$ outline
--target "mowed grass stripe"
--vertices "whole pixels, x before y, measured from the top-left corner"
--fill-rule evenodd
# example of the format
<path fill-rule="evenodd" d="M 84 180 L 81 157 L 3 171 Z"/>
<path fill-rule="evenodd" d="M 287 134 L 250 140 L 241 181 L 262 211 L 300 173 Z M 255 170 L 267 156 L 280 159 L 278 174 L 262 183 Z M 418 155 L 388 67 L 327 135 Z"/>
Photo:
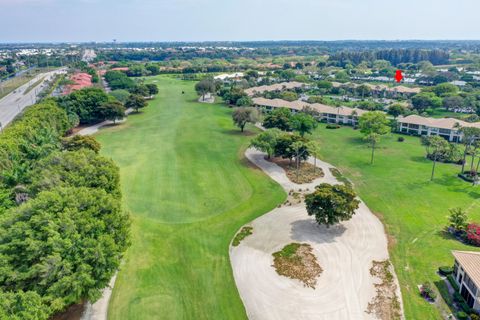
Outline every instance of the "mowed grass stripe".
<path fill-rule="evenodd" d="M 235 286 L 228 257 L 228 246 L 236 231 L 244 224 L 269 211 L 284 200 L 286 196 L 279 186 L 245 160 L 243 153 L 251 137 L 247 134 L 241 135 L 233 126 L 231 119 L 231 110 L 220 104 L 209 105 L 196 102 L 193 82 L 182 81 L 168 76 L 148 78 L 159 85 L 160 93 L 142 113 L 130 116 L 127 123 L 117 127 L 102 130 L 98 137 L 103 146 L 102 153 L 114 159 L 120 165 L 125 206 L 132 214 L 132 246 L 128 251 L 120 271 L 109 308 L 109 319 L 246 319 L 245 311 Z"/>

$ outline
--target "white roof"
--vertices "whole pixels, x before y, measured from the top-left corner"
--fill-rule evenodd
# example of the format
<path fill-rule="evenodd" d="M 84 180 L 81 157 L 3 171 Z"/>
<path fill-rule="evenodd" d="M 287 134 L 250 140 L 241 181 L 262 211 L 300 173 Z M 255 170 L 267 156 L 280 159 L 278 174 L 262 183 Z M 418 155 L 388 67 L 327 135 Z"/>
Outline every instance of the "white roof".
<path fill-rule="evenodd" d="M 416 115 L 410 115 L 403 118 L 399 118 L 398 121 L 400 123 L 412 124 L 421 125 L 425 126 L 430 127 L 445 129 L 455 129 L 459 127 L 475 127 L 480 128 L 480 122 L 472 123 L 466 122 L 458 119 L 452 118 L 432 118 L 424 117 Z"/>
<path fill-rule="evenodd" d="M 245 92 L 250 96 L 252 96 L 258 93 L 261 93 L 271 91 L 278 91 L 292 89 L 304 87 L 307 85 L 304 83 L 294 81 L 292 82 L 286 82 L 269 85 L 254 87 L 246 89 Z"/>
<path fill-rule="evenodd" d="M 352 108 L 344 106 L 336 107 L 326 105 L 318 103 L 311 104 L 300 100 L 292 101 L 292 102 L 280 99 L 253 98 L 253 103 L 256 105 L 268 107 L 279 108 L 283 107 L 291 109 L 300 111 L 304 109 L 305 107 L 309 107 L 316 111 L 320 113 L 332 114 L 336 114 L 344 116 L 350 116 L 355 111 L 358 117 L 369 111 L 356 108 Z"/>
<path fill-rule="evenodd" d="M 452 251 L 452 253 L 455 258 L 475 284 L 476 284 L 477 288 L 480 288 L 480 252 L 464 251 Z"/>

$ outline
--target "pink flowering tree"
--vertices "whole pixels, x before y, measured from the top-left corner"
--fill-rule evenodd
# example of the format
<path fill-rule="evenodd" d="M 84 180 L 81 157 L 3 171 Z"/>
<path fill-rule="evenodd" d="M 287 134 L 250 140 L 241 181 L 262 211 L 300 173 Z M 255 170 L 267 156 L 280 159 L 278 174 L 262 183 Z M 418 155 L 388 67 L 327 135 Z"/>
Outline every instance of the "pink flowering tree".
<path fill-rule="evenodd" d="M 474 223 L 470 223 L 467 227 L 467 238 L 468 242 L 476 246 L 480 246 L 480 224 Z"/>

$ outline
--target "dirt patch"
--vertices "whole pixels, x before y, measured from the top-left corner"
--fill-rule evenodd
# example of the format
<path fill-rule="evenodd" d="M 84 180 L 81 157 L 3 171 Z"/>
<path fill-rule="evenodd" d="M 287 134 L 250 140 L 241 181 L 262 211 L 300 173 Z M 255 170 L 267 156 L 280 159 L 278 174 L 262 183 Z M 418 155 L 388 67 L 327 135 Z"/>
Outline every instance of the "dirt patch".
<path fill-rule="evenodd" d="M 324 173 L 322 169 L 314 166 L 314 165 L 304 161 L 299 166 L 298 170 L 297 170 L 295 162 L 282 158 L 276 157 L 265 160 L 272 162 L 276 164 L 284 169 L 288 178 L 293 182 L 298 184 L 309 183 L 315 180 L 315 179 L 323 177 Z"/>
<path fill-rule="evenodd" d="M 401 319 L 401 308 L 399 300 L 396 293 L 397 291 L 397 286 L 394 280 L 394 277 L 392 273 L 392 267 L 389 260 L 383 261 L 372 261 L 372 266 L 369 273 L 374 277 L 378 279 L 380 283 L 375 284 L 376 291 L 376 295 L 368 305 L 366 312 L 369 314 L 374 314 L 378 319 L 385 320 L 394 320 Z"/>
<path fill-rule="evenodd" d="M 292 243 L 284 247 L 281 251 L 273 253 L 274 258 L 274 262 L 273 266 L 276 270 L 278 274 L 294 279 L 300 280 L 306 286 L 314 289 L 317 282 L 317 278 L 323 271 L 312 252 L 313 250 L 309 244 Z"/>
<path fill-rule="evenodd" d="M 86 302 L 82 302 L 82 303 L 72 305 L 69 307 L 64 311 L 55 315 L 50 319 L 52 320 L 80 320 L 83 312 L 85 308 Z"/>

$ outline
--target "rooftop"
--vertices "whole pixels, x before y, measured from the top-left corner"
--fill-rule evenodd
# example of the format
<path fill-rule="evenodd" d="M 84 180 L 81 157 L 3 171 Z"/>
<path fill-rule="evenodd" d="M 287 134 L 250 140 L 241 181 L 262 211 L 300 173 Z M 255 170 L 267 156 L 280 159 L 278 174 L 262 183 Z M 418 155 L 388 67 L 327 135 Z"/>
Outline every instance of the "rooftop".
<path fill-rule="evenodd" d="M 452 118 L 432 118 L 424 117 L 417 115 L 410 115 L 403 118 L 399 118 L 397 122 L 403 123 L 420 125 L 444 129 L 454 129 L 458 127 L 475 127 L 480 128 L 480 122 L 472 123 L 466 122 L 458 119 Z"/>
<path fill-rule="evenodd" d="M 455 258 L 462 267 L 479 289 L 480 287 L 480 252 L 462 251 L 452 251 L 452 253 Z"/>
<path fill-rule="evenodd" d="M 355 111 L 358 116 L 360 116 L 368 111 L 356 108 L 352 108 L 343 106 L 337 108 L 337 107 L 330 106 L 318 103 L 311 104 L 307 102 L 299 100 L 293 101 L 292 102 L 280 99 L 253 98 L 254 104 L 258 105 L 271 107 L 278 108 L 284 107 L 300 111 L 304 109 L 305 107 L 309 107 L 316 111 L 320 113 L 337 114 L 344 116 L 350 116 Z"/>
<path fill-rule="evenodd" d="M 306 84 L 304 83 L 298 82 L 292 81 L 294 82 L 286 82 L 269 85 L 262 86 L 249 88 L 244 91 L 250 96 L 252 96 L 257 93 L 261 93 L 271 91 L 278 91 L 291 89 L 300 88 L 306 86 Z"/>

